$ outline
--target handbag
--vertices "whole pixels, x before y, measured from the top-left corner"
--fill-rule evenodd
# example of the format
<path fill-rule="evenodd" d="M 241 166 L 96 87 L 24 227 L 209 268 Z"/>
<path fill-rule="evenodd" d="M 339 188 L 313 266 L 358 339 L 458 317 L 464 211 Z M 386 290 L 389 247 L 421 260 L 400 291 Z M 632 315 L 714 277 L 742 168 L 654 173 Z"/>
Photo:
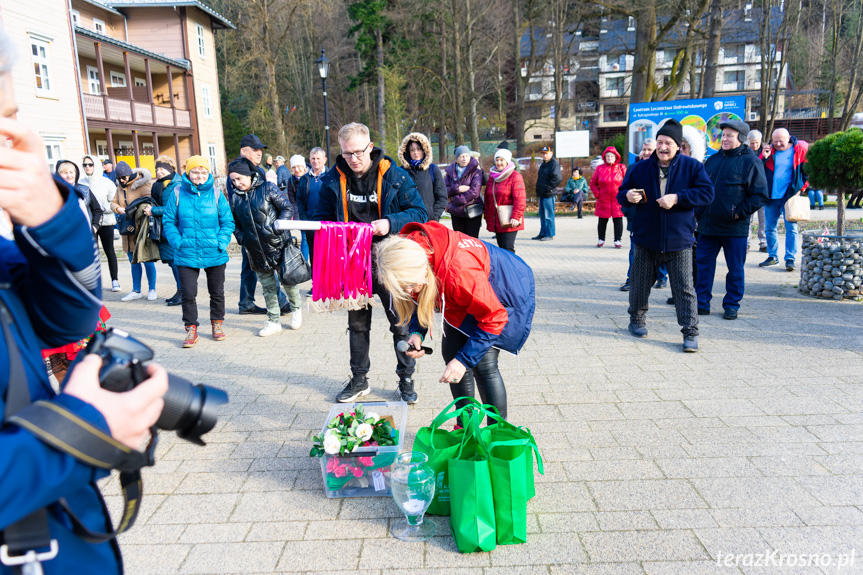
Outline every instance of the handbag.
<path fill-rule="evenodd" d="M 805 222 L 810 220 L 810 204 L 808 198 L 804 198 L 799 192 L 787 200 L 784 206 L 785 219 L 789 222 Z"/>
<path fill-rule="evenodd" d="M 280 281 L 283 285 L 297 285 L 305 282 L 311 279 L 311 271 L 302 254 L 301 249 L 296 246 L 292 238 L 290 236 L 283 249 L 282 258 L 278 268 L 278 272 Z"/>
<path fill-rule="evenodd" d="M 482 216 L 484 211 L 484 205 L 476 203 L 468 206 L 465 211 L 467 218 L 471 219 Z"/>
<path fill-rule="evenodd" d="M 511 222 L 513 209 L 514 205 L 498 205 L 496 199 L 494 190 L 495 186 L 493 184 L 492 191 L 492 196 L 497 213 L 498 222 L 503 227 L 508 227 L 512 226 Z"/>
<path fill-rule="evenodd" d="M 161 217 L 152 215 L 148 217 L 148 238 L 152 241 L 156 242 L 160 242 L 162 238 L 162 221 Z"/>

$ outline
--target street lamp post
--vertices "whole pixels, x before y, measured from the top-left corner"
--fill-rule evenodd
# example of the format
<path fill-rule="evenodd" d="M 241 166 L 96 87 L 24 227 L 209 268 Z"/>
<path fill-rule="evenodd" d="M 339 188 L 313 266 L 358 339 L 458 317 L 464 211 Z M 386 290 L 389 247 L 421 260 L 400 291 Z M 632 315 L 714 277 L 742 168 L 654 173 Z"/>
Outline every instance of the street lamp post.
<path fill-rule="evenodd" d="M 325 50 L 321 48 L 321 57 L 315 62 L 318 68 L 319 74 L 322 80 L 322 84 L 324 103 L 325 128 L 326 140 L 326 146 L 327 168 L 329 168 L 330 146 L 330 131 L 328 119 L 328 104 L 326 82 L 328 76 L 329 66 L 329 61 L 325 56 Z"/>

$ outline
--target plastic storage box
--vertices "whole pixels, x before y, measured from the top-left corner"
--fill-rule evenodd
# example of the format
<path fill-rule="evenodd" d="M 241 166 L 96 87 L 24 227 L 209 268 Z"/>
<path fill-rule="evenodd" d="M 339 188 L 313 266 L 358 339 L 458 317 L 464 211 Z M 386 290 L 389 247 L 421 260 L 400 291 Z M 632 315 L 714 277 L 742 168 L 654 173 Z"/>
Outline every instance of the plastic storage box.
<path fill-rule="evenodd" d="M 390 479 L 391 466 L 403 447 L 407 414 L 407 403 L 403 401 L 396 402 L 369 402 L 341 403 L 333 405 L 322 426 L 321 434 L 325 433 L 327 426 L 332 419 L 343 413 L 353 412 L 357 405 L 362 405 L 366 412 L 374 412 L 383 418 L 391 418 L 391 425 L 399 431 L 396 445 L 386 446 L 357 447 L 351 454 L 345 456 L 324 454 L 320 459 L 325 495 L 330 498 L 391 496 Z M 359 458 L 372 458 L 373 465 L 368 466 L 360 462 Z M 356 476 L 357 470 L 362 471 L 362 475 Z"/>

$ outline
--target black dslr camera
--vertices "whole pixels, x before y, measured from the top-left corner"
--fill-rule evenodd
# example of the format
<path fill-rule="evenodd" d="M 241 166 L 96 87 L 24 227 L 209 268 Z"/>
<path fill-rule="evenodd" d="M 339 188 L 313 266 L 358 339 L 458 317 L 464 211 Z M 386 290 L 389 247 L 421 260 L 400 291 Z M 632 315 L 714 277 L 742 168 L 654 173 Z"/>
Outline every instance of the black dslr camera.
<path fill-rule="evenodd" d="M 177 376 L 169 375 L 169 388 L 163 398 L 164 406 L 156 425 L 158 429 L 177 432 L 178 437 L 202 446 L 206 445 L 201 437 L 212 429 L 217 421 L 217 408 L 228 402 L 228 394 L 223 390 L 201 384 L 197 385 Z M 119 329 L 111 328 L 106 331 L 94 334 L 86 349 L 87 354 L 95 353 L 103 359 L 99 377 L 101 387 L 112 392 L 125 392 L 131 390 L 147 378 L 144 362 L 151 360 L 155 354 L 151 348 Z"/>

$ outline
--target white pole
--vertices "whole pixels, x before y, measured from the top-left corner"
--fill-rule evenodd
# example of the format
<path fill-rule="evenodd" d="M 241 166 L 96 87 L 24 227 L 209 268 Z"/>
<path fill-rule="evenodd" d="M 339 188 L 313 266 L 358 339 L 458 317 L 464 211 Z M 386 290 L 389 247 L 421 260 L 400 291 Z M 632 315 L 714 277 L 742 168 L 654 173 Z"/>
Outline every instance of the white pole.
<path fill-rule="evenodd" d="M 279 219 L 274 222 L 274 226 L 276 230 L 288 230 L 311 231 L 317 231 L 321 229 L 321 223 L 317 221 L 287 220 Z"/>

